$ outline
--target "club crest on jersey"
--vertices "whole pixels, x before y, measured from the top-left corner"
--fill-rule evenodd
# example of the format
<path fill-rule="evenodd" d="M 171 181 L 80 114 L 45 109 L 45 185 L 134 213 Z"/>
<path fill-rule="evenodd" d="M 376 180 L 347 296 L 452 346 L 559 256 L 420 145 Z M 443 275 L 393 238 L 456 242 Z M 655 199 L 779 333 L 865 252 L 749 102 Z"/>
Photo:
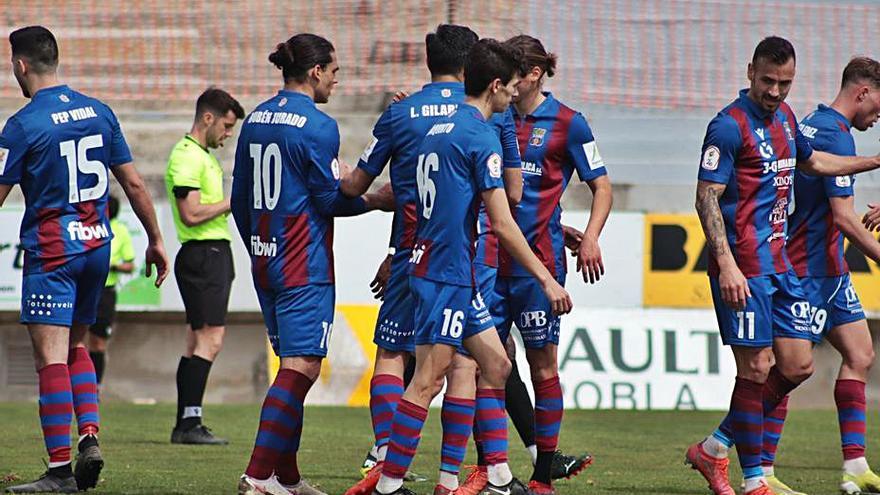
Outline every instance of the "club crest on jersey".
<path fill-rule="evenodd" d="M 441 90 L 441 96 L 445 98 L 447 98 L 451 97 L 452 93 L 451 89 L 445 88 Z"/>
<path fill-rule="evenodd" d="M 785 131 L 787 139 L 788 140 L 790 141 L 794 140 L 792 132 L 788 122 L 783 122 L 783 127 Z"/>
<path fill-rule="evenodd" d="M 497 153 L 493 153 L 489 158 L 487 162 L 487 166 L 489 171 L 490 176 L 494 178 L 501 178 L 501 166 L 502 162 L 501 158 Z"/>
<path fill-rule="evenodd" d="M 529 140 L 529 144 L 532 146 L 539 147 L 543 144 L 545 135 L 546 133 L 546 129 L 540 128 L 534 128 Z"/>
<path fill-rule="evenodd" d="M 60 94 L 59 96 L 59 100 L 65 103 L 71 102 L 68 96 L 64 94 Z"/>
<path fill-rule="evenodd" d="M 708 146 L 704 152 L 701 167 L 706 170 L 713 171 L 717 169 L 719 165 L 720 159 L 720 151 L 718 147 L 712 145 Z"/>
<path fill-rule="evenodd" d="M 278 106 L 281 107 L 285 106 L 287 102 L 288 101 L 286 97 L 281 97 L 283 98 L 279 101 Z"/>

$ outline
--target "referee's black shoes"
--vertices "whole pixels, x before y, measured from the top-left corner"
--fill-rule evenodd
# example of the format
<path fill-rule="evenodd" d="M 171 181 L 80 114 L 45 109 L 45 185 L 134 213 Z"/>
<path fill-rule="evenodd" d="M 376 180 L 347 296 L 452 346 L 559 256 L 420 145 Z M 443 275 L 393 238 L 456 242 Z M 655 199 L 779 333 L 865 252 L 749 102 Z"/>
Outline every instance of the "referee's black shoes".
<path fill-rule="evenodd" d="M 171 437 L 171 443 L 176 444 L 215 445 L 224 445 L 228 444 L 228 440 L 214 436 L 210 429 L 202 424 L 198 424 L 187 430 L 178 429 L 178 428 L 173 429 Z"/>

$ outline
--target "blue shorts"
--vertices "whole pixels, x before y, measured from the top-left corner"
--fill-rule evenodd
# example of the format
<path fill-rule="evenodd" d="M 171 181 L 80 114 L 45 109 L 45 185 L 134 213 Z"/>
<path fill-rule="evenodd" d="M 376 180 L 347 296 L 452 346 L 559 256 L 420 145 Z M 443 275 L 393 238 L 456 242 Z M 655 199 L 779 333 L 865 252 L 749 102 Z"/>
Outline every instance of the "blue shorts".
<path fill-rule="evenodd" d="M 267 290 L 255 287 L 266 326 L 270 342 L 276 355 L 282 357 L 314 356 L 326 357 L 331 336 L 335 310 L 335 286 L 331 284 L 311 284 L 278 290 Z"/>
<path fill-rule="evenodd" d="M 392 257 L 391 266 L 391 273 L 387 283 L 383 301 L 379 311 L 375 329 L 373 342 L 380 348 L 394 352 L 414 352 L 415 348 L 413 321 L 414 308 L 412 295 L 409 286 L 409 266 L 410 250 L 400 250 Z"/>
<path fill-rule="evenodd" d="M 499 299 L 496 292 L 497 268 L 475 262 L 474 266 L 476 286 L 495 322 L 496 328 L 502 321 L 497 316 L 501 308 L 499 306 Z M 506 341 L 505 337 L 502 342 Z"/>
<path fill-rule="evenodd" d="M 552 305 L 537 280 L 533 277 L 498 277 L 495 285 L 498 311 L 497 315 L 499 334 L 503 342 L 505 342 L 513 324 L 517 325 L 526 348 L 540 349 L 549 344 L 559 345 L 560 317 L 553 314 Z M 565 274 L 557 276 L 557 281 L 564 286 L 565 280 Z"/>
<path fill-rule="evenodd" d="M 110 241 L 102 246 L 85 253 L 71 257 L 67 262 L 51 271 L 45 272 L 36 270 L 31 272 L 26 271 L 22 278 L 22 298 L 20 320 L 22 324 L 45 324 L 69 327 L 73 324 L 92 325 L 96 320 L 98 307 L 110 265 Z"/>
<path fill-rule="evenodd" d="M 775 338 L 786 338 L 813 339 L 810 325 L 811 309 L 798 278 L 792 270 L 782 273 L 747 278 L 752 297 L 748 298 L 745 309 L 741 311 L 735 310 L 726 305 L 722 299 L 717 277 L 710 277 L 710 283 L 716 315 L 721 333 L 722 341 L 725 345 L 752 347 L 771 347 Z"/>
<path fill-rule="evenodd" d="M 473 287 L 456 285 L 437 282 L 420 277 L 410 276 L 409 282 L 414 301 L 415 345 L 445 344 L 458 348 L 465 339 L 494 327 L 492 318 L 478 290 Z"/>
<path fill-rule="evenodd" d="M 812 323 L 811 328 L 814 342 L 819 343 L 832 328 L 849 323 L 866 319 L 860 300 L 851 280 L 850 274 L 848 273 L 839 276 L 825 277 L 805 277 L 800 279 L 801 284 L 812 307 Z"/>

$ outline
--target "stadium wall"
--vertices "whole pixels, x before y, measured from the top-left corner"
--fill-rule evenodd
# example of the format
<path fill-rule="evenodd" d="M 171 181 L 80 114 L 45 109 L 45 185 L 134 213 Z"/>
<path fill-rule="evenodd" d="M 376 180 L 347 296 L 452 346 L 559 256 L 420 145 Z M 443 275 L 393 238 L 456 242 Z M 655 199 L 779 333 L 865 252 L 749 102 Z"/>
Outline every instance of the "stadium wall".
<path fill-rule="evenodd" d="M 607 275 L 596 285 L 584 284 L 569 258 L 568 288 L 577 307 L 573 313 L 563 318 L 560 341 L 560 371 L 567 407 L 635 409 L 722 409 L 727 406 L 734 367 L 728 351 L 720 344 L 705 275 L 705 242 L 695 215 L 613 213 L 601 239 Z M 389 227 L 388 214 L 372 213 L 356 219 L 338 219 L 336 226 L 337 313 L 328 356 L 320 379 L 309 399 L 313 404 L 367 405 L 374 346 L 371 338 L 379 306 L 367 287 L 385 253 Z M 174 401 L 174 375 L 185 329 L 180 297 L 172 274 L 160 290 L 153 288 L 150 281 L 140 276 L 122 276 L 119 301 L 120 316 L 112 339 L 104 397 L 109 400 L 150 401 Z M 237 276 L 230 301 L 231 316 L 225 348 L 212 375 L 207 397 L 208 402 L 259 401 L 277 362 L 271 359 L 249 274 L 249 261 L 242 242 L 233 242 Z M 20 299 L 20 256 L 17 231 L 8 227 L 0 233 L 0 400 L 29 397 L 36 393 L 30 345 L 25 331 L 16 323 Z M 817 348 L 817 375 L 793 398 L 795 404 L 810 407 L 834 407 L 830 392 L 839 358 L 827 345 Z M 864 307 L 874 314 L 880 311 L 880 267 L 864 259 L 854 248 L 846 251 Z M 143 270 L 142 254 L 146 239 L 131 211 L 124 208 L 120 217 L 131 229 L 137 255 L 137 271 Z M 0 209 L 0 225 L 19 225 L 21 208 Z M 163 232 L 174 232 L 168 203 L 159 203 L 158 210 Z M 562 221 L 575 226 L 585 225 L 588 211 L 565 211 Z M 180 248 L 173 236 L 165 238 L 171 257 Z M 880 386 L 868 391 L 869 402 L 880 400 Z M 520 351 L 521 370 L 527 366 Z M 40 310 L 37 303 L 25 311 Z"/>

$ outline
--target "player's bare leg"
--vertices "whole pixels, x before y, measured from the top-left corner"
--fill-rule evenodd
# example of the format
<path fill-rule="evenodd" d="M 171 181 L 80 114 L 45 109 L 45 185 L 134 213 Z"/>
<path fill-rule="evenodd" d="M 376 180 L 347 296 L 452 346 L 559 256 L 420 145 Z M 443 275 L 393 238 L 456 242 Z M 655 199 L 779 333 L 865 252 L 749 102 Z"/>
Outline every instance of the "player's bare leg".
<path fill-rule="evenodd" d="M 825 337 L 840 353 L 842 360 L 834 392 L 841 432 L 841 441 L 844 458 L 841 491 L 847 494 L 853 494 L 863 492 L 880 492 L 880 478 L 870 469 L 865 456 L 865 435 L 866 423 L 865 384 L 874 359 L 873 345 L 867 321 L 863 319 L 834 327 Z"/>

